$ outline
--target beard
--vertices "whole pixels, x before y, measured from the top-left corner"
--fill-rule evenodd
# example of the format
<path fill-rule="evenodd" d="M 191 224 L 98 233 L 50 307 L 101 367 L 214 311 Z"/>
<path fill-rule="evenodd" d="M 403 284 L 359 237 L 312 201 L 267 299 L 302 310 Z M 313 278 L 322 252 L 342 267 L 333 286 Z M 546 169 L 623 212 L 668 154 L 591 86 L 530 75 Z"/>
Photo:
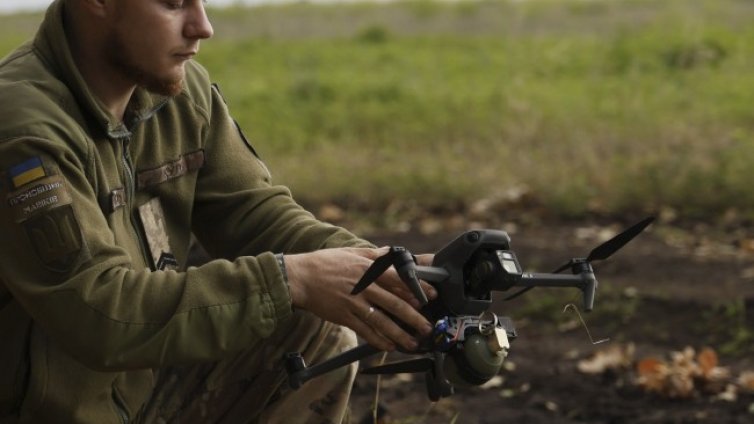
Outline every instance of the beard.
<path fill-rule="evenodd" d="M 138 61 L 131 57 L 126 45 L 117 32 L 112 31 L 104 42 L 105 55 L 108 60 L 115 69 L 120 71 L 121 75 L 129 80 L 134 81 L 136 85 L 152 93 L 165 96 L 176 96 L 182 91 L 183 87 L 184 71 L 177 75 L 167 77 L 158 75 L 149 71 L 139 64 Z"/>

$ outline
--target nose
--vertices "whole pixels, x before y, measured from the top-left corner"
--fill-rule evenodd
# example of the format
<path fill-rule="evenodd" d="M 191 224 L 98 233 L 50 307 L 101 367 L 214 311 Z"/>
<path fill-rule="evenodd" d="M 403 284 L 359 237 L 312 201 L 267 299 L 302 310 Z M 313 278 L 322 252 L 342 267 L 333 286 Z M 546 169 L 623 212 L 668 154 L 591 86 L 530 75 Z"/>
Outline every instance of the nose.
<path fill-rule="evenodd" d="M 196 1 L 190 11 L 184 28 L 184 37 L 191 39 L 209 39 L 214 34 L 213 28 L 206 13 L 203 1 Z"/>

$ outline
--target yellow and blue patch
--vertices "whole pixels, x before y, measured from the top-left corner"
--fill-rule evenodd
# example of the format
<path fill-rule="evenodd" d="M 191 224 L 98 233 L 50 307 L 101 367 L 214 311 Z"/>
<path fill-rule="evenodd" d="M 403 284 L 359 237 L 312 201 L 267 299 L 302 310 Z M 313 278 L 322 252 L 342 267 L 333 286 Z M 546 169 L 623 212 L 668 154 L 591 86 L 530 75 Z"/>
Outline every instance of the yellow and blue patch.
<path fill-rule="evenodd" d="M 38 157 L 34 157 L 12 167 L 8 171 L 8 176 L 14 188 L 18 188 L 24 185 L 44 177 L 47 176 L 46 172 L 43 166 L 42 160 Z"/>

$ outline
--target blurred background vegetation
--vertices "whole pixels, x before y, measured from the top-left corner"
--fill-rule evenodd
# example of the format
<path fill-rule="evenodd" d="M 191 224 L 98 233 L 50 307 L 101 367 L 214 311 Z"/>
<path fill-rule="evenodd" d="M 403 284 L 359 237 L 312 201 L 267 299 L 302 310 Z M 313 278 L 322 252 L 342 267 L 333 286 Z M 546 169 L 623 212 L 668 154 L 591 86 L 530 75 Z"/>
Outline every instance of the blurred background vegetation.
<path fill-rule="evenodd" d="M 686 218 L 712 220 L 730 214 L 745 219 L 754 218 L 754 193 L 751 174 L 754 151 L 754 2 L 748 0 L 602 0 L 454 1 L 408 0 L 385 4 L 316 5 L 305 3 L 210 10 L 217 36 L 205 42 L 198 58 L 218 82 L 237 120 L 273 172 L 276 181 L 290 186 L 299 200 L 309 207 L 333 202 L 355 213 L 383 214 L 397 203 L 404 212 L 414 207 L 439 213 L 467 211 L 481 200 L 496 203 L 501 210 L 526 203 L 555 216 L 577 218 L 594 214 L 620 216 L 662 211 Z M 42 14 L 0 16 L 0 56 L 33 34 Z"/>

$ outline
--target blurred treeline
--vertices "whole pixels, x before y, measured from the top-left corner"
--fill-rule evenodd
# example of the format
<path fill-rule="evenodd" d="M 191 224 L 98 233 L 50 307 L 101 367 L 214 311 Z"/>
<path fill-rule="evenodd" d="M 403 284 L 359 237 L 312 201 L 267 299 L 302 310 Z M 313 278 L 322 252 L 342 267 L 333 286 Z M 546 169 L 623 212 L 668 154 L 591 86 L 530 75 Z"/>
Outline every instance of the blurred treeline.
<path fill-rule="evenodd" d="M 666 211 L 690 218 L 715 219 L 723 214 L 754 218 L 753 172 L 754 152 L 754 2 L 748 0 L 614 0 L 441 1 L 413 0 L 387 4 L 313 5 L 307 3 L 210 10 L 217 36 L 204 43 L 199 58 L 218 82 L 237 120 L 272 170 L 276 181 L 290 185 L 298 199 L 309 206 L 333 202 L 361 211 L 380 212 L 397 203 L 434 211 L 464 211 L 483 198 L 504 208 L 507 202 L 526 202 L 555 215 L 575 217 L 593 213 L 616 215 Z M 0 17 L 0 54 L 31 34 L 41 15 Z"/>

